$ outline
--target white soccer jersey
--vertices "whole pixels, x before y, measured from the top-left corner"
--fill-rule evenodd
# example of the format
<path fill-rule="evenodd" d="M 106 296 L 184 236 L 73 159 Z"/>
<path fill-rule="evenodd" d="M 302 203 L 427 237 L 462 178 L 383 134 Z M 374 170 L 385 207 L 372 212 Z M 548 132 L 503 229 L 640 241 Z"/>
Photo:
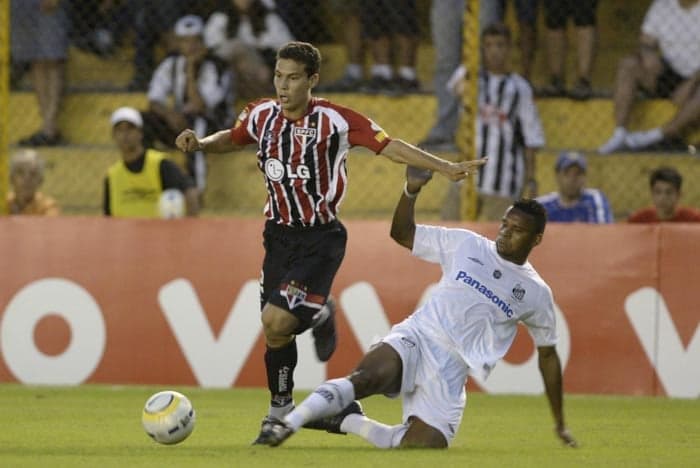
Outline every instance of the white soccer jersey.
<path fill-rule="evenodd" d="M 523 186 L 525 169 L 524 148 L 541 148 L 545 143 L 544 133 L 537 109 L 534 103 L 532 90 L 528 82 L 517 74 L 496 75 L 484 71 L 479 78 L 479 113 L 476 124 L 476 142 L 477 156 L 481 158 L 488 157 L 488 162 L 479 169 L 478 188 L 480 193 L 514 198 L 519 195 Z"/>
<path fill-rule="evenodd" d="M 537 346 L 551 346 L 557 342 L 553 296 L 549 287 L 529 263 L 518 265 L 503 259 L 497 254 L 495 242 L 468 230 L 418 225 L 414 237 L 413 255 L 442 266 L 443 276 L 427 301 L 407 320 L 430 344 L 458 354 L 469 367 L 469 372 L 486 378 L 498 360 L 506 354 L 516 335 L 518 321 L 525 324 Z"/>

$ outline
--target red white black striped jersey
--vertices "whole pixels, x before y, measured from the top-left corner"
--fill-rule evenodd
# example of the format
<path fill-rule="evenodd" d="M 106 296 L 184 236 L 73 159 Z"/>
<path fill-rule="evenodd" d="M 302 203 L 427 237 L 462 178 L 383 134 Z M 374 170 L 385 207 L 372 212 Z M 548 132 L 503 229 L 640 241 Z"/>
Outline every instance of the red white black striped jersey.
<path fill-rule="evenodd" d="M 489 157 L 488 162 L 479 169 L 478 191 L 483 194 L 517 198 L 523 188 L 525 167 L 524 148 L 537 148 L 545 145 L 544 134 L 538 112 L 533 100 L 532 90 L 528 82 L 517 74 L 496 75 L 484 71 L 479 78 L 479 112 L 476 131 L 477 153 L 479 158 Z"/>
<path fill-rule="evenodd" d="M 391 140 L 381 127 L 368 118 L 352 110 L 332 103 L 324 99 L 312 98 L 305 116 L 293 121 L 284 117 L 280 103 L 269 98 L 249 103 L 239 116 L 231 132 L 231 138 L 234 144 L 241 145 L 257 143 L 258 166 L 264 174 L 268 193 L 268 199 L 264 210 L 267 218 L 288 226 L 312 226 L 328 223 L 337 217 L 339 206 L 346 192 L 347 180 L 346 160 L 350 147 L 363 146 L 379 154 Z"/>

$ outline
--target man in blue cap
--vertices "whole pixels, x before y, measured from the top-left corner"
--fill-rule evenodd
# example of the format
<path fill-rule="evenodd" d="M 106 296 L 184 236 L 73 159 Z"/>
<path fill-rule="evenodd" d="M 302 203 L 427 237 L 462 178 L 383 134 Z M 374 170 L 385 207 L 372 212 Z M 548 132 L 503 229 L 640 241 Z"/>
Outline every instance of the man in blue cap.
<path fill-rule="evenodd" d="M 599 189 L 586 188 L 587 161 L 582 153 L 575 151 L 564 151 L 558 155 L 555 167 L 558 190 L 536 198 L 547 210 L 548 221 L 555 222 L 578 222 L 603 224 L 614 222 L 608 199 Z"/>

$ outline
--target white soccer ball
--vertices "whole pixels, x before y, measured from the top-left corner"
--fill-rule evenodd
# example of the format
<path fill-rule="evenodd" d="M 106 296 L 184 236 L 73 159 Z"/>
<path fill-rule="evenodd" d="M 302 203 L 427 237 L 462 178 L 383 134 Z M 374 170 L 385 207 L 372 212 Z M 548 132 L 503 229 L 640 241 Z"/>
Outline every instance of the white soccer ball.
<path fill-rule="evenodd" d="M 157 393 L 148 398 L 142 413 L 142 424 L 147 434 L 157 442 L 169 445 L 179 443 L 188 437 L 193 431 L 196 418 L 194 409 L 187 397 L 177 391 L 168 390 Z"/>
<path fill-rule="evenodd" d="M 165 189 L 162 193 L 159 199 L 159 211 L 161 218 L 166 219 L 182 218 L 185 214 L 185 199 L 184 195 L 180 190 L 174 189 Z"/>

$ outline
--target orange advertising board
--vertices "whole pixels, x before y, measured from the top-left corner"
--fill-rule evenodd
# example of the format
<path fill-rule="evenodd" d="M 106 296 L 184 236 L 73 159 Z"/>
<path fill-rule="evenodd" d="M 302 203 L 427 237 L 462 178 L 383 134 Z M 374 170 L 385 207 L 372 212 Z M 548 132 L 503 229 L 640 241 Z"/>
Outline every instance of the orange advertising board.
<path fill-rule="evenodd" d="M 198 385 L 207 387 L 266 386 L 263 361 L 264 344 L 259 321 L 258 281 L 263 253 L 261 238 L 262 219 L 127 220 L 79 217 L 51 218 L 0 218 L 0 381 L 71 385 L 85 382 L 100 383 Z M 548 225 L 544 241 L 531 255 L 532 263 L 551 286 L 555 297 L 566 392 L 700 397 L 700 367 L 700 337 L 693 285 L 700 280 L 700 225 L 553 225 Z M 349 239 L 346 257 L 334 284 L 333 293 L 338 299 L 339 350 L 327 364 L 316 362 L 308 334 L 298 336 L 300 363 L 295 377 L 297 388 L 311 388 L 327 378 L 347 374 L 366 349 L 392 325 L 410 314 L 440 276 L 439 267 L 414 258 L 389 238 L 389 221 L 347 221 Z M 487 381 L 469 381 L 470 389 L 496 393 L 538 393 L 543 390 L 535 353 L 527 333 L 519 333 L 512 349 Z M 467 224 L 468 228 L 492 237 L 498 227 L 493 224 Z"/>

